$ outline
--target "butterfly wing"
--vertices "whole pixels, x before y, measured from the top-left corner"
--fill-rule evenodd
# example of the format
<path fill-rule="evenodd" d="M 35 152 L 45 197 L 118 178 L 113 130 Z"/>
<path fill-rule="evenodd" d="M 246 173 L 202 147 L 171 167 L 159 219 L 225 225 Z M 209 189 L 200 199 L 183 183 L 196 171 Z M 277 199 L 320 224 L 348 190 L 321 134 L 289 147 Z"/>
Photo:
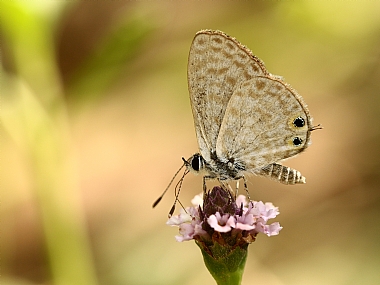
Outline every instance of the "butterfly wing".
<path fill-rule="evenodd" d="M 308 145 L 310 137 L 311 119 L 306 105 L 298 94 L 288 85 L 278 78 L 273 76 L 258 76 L 239 84 L 230 99 L 227 106 L 217 141 L 216 152 L 219 159 L 224 162 L 232 162 L 243 167 L 246 171 L 256 173 L 260 175 L 265 175 L 261 169 L 280 160 L 293 156 L 303 151 Z"/>
<path fill-rule="evenodd" d="M 216 150 L 216 146 L 223 118 L 225 114 L 228 103 L 235 89 L 242 81 L 246 81 L 256 76 L 268 74 L 261 60 L 254 56 L 249 49 L 242 45 L 235 39 L 219 31 L 204 30 L 197 33 L 191 45 L 188 63 L 188 85 L 195 127 L 196 133 L 201 154 L 206 161 L 210 161 L 210 156 L 211 152 Z"/>

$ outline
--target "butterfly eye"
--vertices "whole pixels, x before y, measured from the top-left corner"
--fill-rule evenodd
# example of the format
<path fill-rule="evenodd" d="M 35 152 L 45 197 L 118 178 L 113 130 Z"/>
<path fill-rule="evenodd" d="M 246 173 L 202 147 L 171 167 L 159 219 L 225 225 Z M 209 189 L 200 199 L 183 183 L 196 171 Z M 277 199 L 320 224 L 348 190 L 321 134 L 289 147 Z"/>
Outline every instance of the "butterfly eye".
<path fill-rule="evenodd" d="M 298 128 L 300 128 L 304 126 L 305 125 L 305 121 L 302 117 L 298 117 L 293 121 L 293 125 Z"/>
<path fill-rule="evenodd" d="M 302 144 L 302 139 L 298 137 L 294 137 L 296 138 L 293 138 L 293 144 L 294 146 L 298 146 Z"/>
<path fill-rule="evenodd" d="M 195 154 L 192 159 L 191 162 L 191 168 L 196 171 L 199 171 L 201 167 L 202 163 L 201 158 L 201 156 L 200 156 L 196 154 Z"/>

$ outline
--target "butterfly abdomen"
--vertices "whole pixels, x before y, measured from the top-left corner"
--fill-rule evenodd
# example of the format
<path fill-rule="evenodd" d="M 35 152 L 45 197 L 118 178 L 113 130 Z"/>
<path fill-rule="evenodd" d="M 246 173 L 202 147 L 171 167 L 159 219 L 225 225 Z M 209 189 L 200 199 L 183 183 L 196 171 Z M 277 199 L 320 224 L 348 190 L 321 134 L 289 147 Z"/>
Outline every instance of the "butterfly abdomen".
<path fill-rule="evenodd" d="M 300 172 L 294 169 L 279 164 L 273 163 L 261 169 L 258 174 L 269 177 L 270 178 L 284 184 L 289 185 L 298 184 L 302 184 L 306 183 L 306 179 L 302 176 Z"/>

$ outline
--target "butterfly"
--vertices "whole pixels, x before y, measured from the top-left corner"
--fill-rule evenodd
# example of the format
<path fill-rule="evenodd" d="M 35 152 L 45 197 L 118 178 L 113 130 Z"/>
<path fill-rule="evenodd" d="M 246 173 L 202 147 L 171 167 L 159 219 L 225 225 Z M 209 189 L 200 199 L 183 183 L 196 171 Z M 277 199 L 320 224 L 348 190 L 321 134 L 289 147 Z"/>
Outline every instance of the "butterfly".
<path fill-rule="evenodd" d="M 310 132 L 321 127 L 312 125 L 312 120 L 307 107 L 301 96 L 288 84 L 283 81 L 281 77 L 270 74 L 266 69 L 263 62 L 246 47 L 233 38 L 220 31 L 200 30 L 195 36 L 190 48 L 187 76 L 190 99 L 199 151 L 188 159 L 183 159 L 186 171 L 177 185 L 181 185 L 184 177 L 189 171 L 203 175 L 205 192 L 207 179 L 216 179 L 222 182 L 243 179 L 247 190 L 245 174 L 252 174 L 267 177 L 288 185 L 306 183 L 305 177 L 298 171 L 278 163 L 303 151 L 310 145 Z M 168 187 L 178 173 L 180 169 L 173 178 Z"/>

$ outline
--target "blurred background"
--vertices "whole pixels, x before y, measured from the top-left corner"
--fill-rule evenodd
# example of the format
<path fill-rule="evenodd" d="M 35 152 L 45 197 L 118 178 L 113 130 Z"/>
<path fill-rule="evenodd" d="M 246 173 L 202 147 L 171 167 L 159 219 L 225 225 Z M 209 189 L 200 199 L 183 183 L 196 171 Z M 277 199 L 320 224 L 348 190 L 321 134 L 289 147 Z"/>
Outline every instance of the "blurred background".
<path fill-rule="evenodd" d="M 285 186 L 263 178 L 249 176 L 249 187 L 252 199 L 275 203 L 282 214 L 276 219 L 284 227 L 279 236 L 268 238 L 262 234 L 251 246 L 242 284 L 380 284 L 380 127 L 380 1 L 65 1 L 1 1 L 1 144 L 1 284 L 71 284 L 143 285 L 168 284 L 216 284 L 204 266 L 200 251 L 194 242 L 177 243 L 174 238 L 179 229 L 164 225 L 174 200 L 172 188 L 153 211 L 152 204 L 165 188 L 182 163 L 181 157 L 188 157 L 198 150 L 187 88 L 187 57 L 194 34 L 200 29 L 218 29 L 238 39 L 264 61 L 269 72 L 283 76 L 305 99 L 316 124 L 321 124 L 325 129 L 312 132 L 312 146 L 301 155 L 286 161 L 285 165 L 296 168 L 307 178 L 307 185 Z M 189 174 L 185 180 L 180 198 L 184 205 L 189 205 L 192 197 L 201 192 L 203 179 Z"/>

